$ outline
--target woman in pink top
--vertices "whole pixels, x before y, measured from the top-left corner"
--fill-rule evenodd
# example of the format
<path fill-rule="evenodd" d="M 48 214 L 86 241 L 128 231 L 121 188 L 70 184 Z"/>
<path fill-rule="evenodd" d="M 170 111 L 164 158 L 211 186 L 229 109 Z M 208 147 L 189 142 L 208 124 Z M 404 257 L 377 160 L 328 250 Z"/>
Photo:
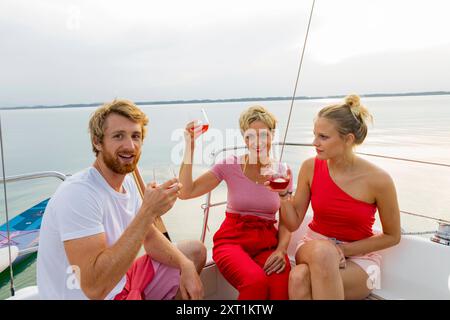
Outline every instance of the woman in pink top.
<path fill-rule="evenodd" d="M 291 272 L 289 286 L 290 299 L 361 299 L 369 295 L 372 289 L 380 284 L 380 257 L 375 251 L 387 248 L 400 242 L 400 216 L 395 187 L 391 178 L 386 172 L 354 154 L 354 147 L 362 143 L 367 135 L 367 122 L 371 117 L 367 109 L 361 105 L 359 97 L 355 95 L 347 96 L 345 103 L 328 106 L 320 110 L 314 124 L 314 144 L 318 156 L 305 161 L 300 169 L 296 194 L 292 200 L 282 201 L 282 219 L 286 226 L 292 231 L 300 227 L 310 202 L 314 213 L 313 219 L 308 227 L 304 238 L 299 244 L 296 254 L 297 265 Z M 377 209 L 382 225 L 382 234 L 373 234 L 372 229 Z"/>
<path fill-rule="evenodd" d="M 198 197 L 212 191 L 223 179 L 227 183 L 228 197 L 225 220 L 214 236 L 213 258 L 222 274 L 239 292 L 239 299 L 244 300 L 288 299 L 288 282 L 290 266 L 286 253 L 290 238 L 290 232 L 281 224 L 276 229 L 276 213 L 280 207 L 280 196 L 276 193 L 269 191 L 264 185 L 266 178 L 260 172 L 271 162 L 268 156 L 271 146 L 272 137 L 276 124 L 276 118 L 263 107 L 257 106 L 248 109 L 242 113 L 239 120 L 240 128 L 249 151 L 249 153 L 241 157 L 232 156 L 218 163 L 210 170 L 195 180 L 192 177 L 193 152 L 195 144 L 195 138 L 201 134 L 201 129 L 197 130 L 192 122 L 187 125 L 185 133 L 186 149 L 183 163 L 180 169 L 179 179 L 183 186 L 180 192 L 180 199 L 188 199 Z"/>

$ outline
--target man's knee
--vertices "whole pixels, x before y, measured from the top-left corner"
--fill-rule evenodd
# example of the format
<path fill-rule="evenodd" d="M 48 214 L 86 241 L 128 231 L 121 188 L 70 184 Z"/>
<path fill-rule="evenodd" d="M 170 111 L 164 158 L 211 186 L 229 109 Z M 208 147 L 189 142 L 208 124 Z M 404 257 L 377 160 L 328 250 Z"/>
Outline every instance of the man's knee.
<path fill-rule="evenodd" d="M 193 260 L 199 273 L 200 273 L 205 265 L 207 256 L 207 251 L 205 245 L 201 242 L 197 240 L 193 240 L 195 241 L 192 241 L 193 251 Z"/>
<path fill-rule="evenodd" d="M 185 256 L 193 262 L 196 268 L 199 273 L 201 272 L 206 262 L 207 252 L 206 248 L 203 243 L 197 240 L 188 240 L 190 241 L 185 241 L 179 244 L 178 246 Z"/>

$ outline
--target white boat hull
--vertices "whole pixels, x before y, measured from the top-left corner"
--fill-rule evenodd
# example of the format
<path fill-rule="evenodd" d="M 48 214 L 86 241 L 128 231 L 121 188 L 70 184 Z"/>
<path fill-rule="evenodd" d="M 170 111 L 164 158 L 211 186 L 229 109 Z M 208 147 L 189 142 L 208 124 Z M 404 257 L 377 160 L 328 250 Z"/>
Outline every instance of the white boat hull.
<path fill-rule="evenodd" d="M 401 242 L 394 247 L 379 252 L 382 256 L 381 279 L 378 289 L 375 289 L 369 298 L 384 299 L 419 299 L 450 300 L 450 247 L 433 242 L 417 236 L 402 236 Z M 206 265 L 201 276 L 204 286 L 206 300 L 235 300 L 239 294 L 221 275 L 212 259 L 212 255 L 210 250 Z M 293 235 L 288 251 L 293 266 L 295 263 L 294 256 L 297 243 L 304 233 L 307 225 L 311 219 L 311 215 L 307 215 L 303 224 Z M 12 299 L 39 299 L 37 286 L 20 289 Z"/>
<path fill-rule="evenodd" d="M 10 260 L 11 262 L 11 263 L 15 261 L 19 253 L 19 249 L 15 246 L 10 246 L 11 252 L 11 261 L 10 258 L 9 253 L 9 249 L 8 247 L 4 247 L 0 248 L 0 272 L 1 272 L 8 268 L 10 264 Z"/>
<path fill-rule="evenodd" d="M 392 299 L 396 300 L 409 299 L 417 299 L 450 300 L 450 247 L 433 242 L 418 236 L 402 236 L 401 241 L 398 245 L 379 252 L 382 256 L 381 279 L 378 289 L 374 289 L 369 299 Z M 209 260 L 202 276 L 204 282 L 206 299 L 233 299 L 237 298 L 237 292 L 222 276 L 209 255 Z M 292 239 L 288 249 L 288 254 L 293 267 L 295 264 L 295 251 L 298 241 L 303 235 L 307 226 L 311 220 L 311 216 L 307 215 L 301 227 L 292 235 Z"/>

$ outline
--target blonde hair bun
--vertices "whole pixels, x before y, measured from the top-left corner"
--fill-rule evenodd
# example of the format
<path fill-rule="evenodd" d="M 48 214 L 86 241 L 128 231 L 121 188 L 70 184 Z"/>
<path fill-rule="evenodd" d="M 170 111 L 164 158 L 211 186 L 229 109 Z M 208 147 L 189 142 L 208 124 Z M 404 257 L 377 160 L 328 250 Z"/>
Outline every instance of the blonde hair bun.
<path fill-rule="evenodd" d="M 348 95 L 345 99 L 345 104 L 351 107 L 352 108 L 359 108 L 360 106 L 360 98 L 359 96 L 355 94 L 350 94 L 352 95 Z"/>
<path fill-rule="evenodd" d="M 345 98 L 344 103 L 330 105 L 323 108 L 319 111 L 318 116 L 326 118 L 335 121 L 337 129 L 341 136 L 344 136 L 350 133 L 354 134 L 355 138 L 354 145 L 361 145 L 367 135 L 368 129 L 367 123 L 373 121 L 373 117 L 365 106 L 361 104 L 360 97 L 355 94 L 350 94 Z"/>

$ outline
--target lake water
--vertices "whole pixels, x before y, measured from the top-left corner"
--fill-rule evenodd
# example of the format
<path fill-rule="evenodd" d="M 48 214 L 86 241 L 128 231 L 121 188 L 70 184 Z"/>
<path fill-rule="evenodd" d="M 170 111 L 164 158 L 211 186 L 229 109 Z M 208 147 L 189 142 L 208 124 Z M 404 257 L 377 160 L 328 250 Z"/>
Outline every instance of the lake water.
<path fill-rule="evenodd" d="M 89 117 L 95 108 L 71 108 L 67 109 L 0 110 L 3 132 L 6 176 L 41 171 L 59 171 L 63 173 L 74 173 L 92 164 L 95 159 L 91 149 L 87 127 Z M 356 151 L 410 159 L 450 164 L 450 96 L 366 98 L 362 100 L 374 116 L 374 125 L 370 127 L 368 137 L 363 145 Z M 199 113 L 202 106 L 207 111 L 211 128 L 203 137 L 196 154 L 197 162 L 194 169 L 194 176 L 206 171 L 212 160 L 209 153 L 233 142 L 244 144 L 237 131 L 239 114 L 250 105 L 259 104 L 264 105 L 278 117 L 281 133 L 286 125 L 290 101 L 230 103 L 162 105 L 141 106 L 149 117 L 150 121 L 140 163 L 141 171 L 146 181 L 150 181 L 152 168 L 168 164 L 178 169 L 179 154 L 182 150 L 181 130 L 189 118 Z M 401 210 L 450 220 L 450 168 L 369 157 L 363 156 L 389 172 L 395 181 Z M 189 239 L 200 239 L 203 215 L 200 206 L 204 202 L 203 198 L 184 201 L 178 200 L 173 209 L 163 217 L 173 240 Z M 7 185 L 9 216 L 13 217 L 52 194 L 60 182 L 53 179 L 47 179 L 40 181 L 20 182 Z M 287 139 L 290 142 L 310 143 L 312 139 L 312 128 L 314 116 L 321 107 L 337 100 L 296 100 Z M 16 270 L 15 281 L 16 290 L 35 283 L 35 259 L 32 257 Z M 284 157 L 296 172 L 303 160 L 315 155 L 312 147 L 286 147 Z M 402 227 L 407 231 L 435 230 L 435 222 L 402 214 Z M 224 207 L 216 207 L 210 212 L 209 231 L 206 240 L 207 246 L 211 246 L 213 234 L 224 217 Z M 8 276 L 4 272 L 0 277 L 0 299 L 9 296 Z M 213 203 L 226 200 L 225 185 L 221 184 L 213 195 Z M 5 222 L 4 198 L 2 193 L 0 204 L 0 225 Z"/>

